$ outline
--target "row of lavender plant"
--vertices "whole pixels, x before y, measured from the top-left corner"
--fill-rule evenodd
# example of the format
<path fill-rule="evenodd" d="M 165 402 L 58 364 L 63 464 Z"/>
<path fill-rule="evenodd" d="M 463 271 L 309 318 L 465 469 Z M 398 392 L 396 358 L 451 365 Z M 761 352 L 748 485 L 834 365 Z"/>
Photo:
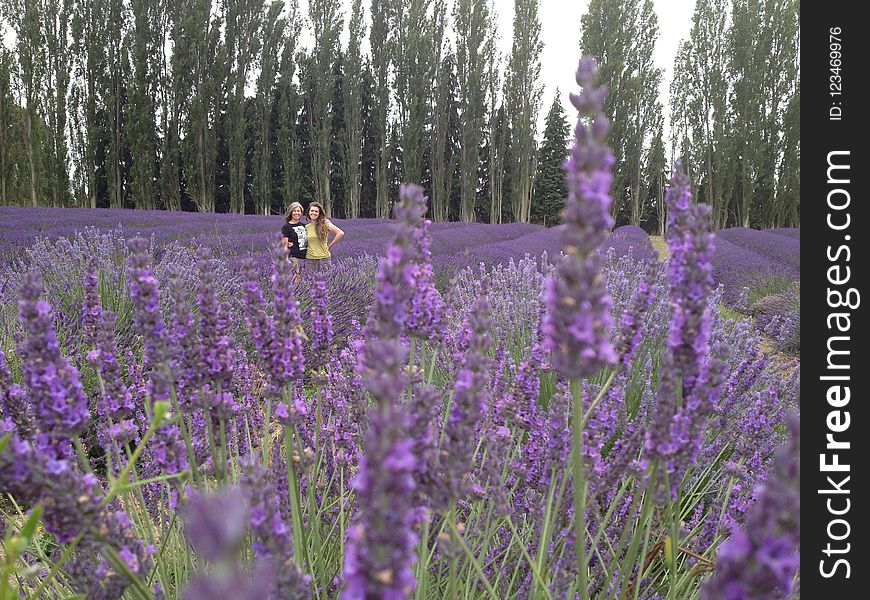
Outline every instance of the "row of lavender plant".
<path fill-rule="evenodd" d="M 770 459 L 784 435 L 784 412 L 797 407 L 798 369 L 763 353 L 750 322 L 722 319 L 711 277 L 713 242 L 706 207 L 692 204 L 684 174 L 677 170 L 667 195 L 670 217 L 668 265 L 598 251 L 608 227 L 611 154 L 604 144 L 608 127 L 593 61 L 580 61 L 576 142 L 569 160 L 564 256 L 554 261 L 527 258 L 491 270 L 465 269 L 443 295 L 436 287 L 424 195 L 418 186 L 403 186 L 394 239 L 378 266 L 364 322 L 335 309 L 359 299 L 345 296 L 336 275 L 316 276 L 297 286 L 288 263 L 277 249 L 267 277 L 256 263 L 235 272 L 206 250 L 162 269 L 146 239 L 135 239 L 123 250 L 125 295 L 112 291 L 97 264 L 82 269 L 81 323 L 62 352 L 42 277 L 32 273 L 21 279 L 18 327 L 0 359 L 0 482 L 5 530 L 1 597 L 262 598 L 771 598 L 790 593 L 798 557 L 796 437 L 770 470 Z M 116 306 L 129 305 L 134 344 L 118 336 Z M 242 295 L 224 297 L 221 277 L 240 277 Z"/>

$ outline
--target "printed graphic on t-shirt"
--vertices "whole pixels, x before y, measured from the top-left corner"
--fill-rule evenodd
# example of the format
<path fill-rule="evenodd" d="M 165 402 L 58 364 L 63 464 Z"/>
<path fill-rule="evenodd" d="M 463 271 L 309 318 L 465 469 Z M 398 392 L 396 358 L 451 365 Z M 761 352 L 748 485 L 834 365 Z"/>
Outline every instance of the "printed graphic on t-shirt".
<path fill-rule="evenodd" d="M 299 250 L 306 250 L 308 245 L 307 240 L 307 232 L 305 226 L 300 224 L 301 225 L 294 225 L 293 228 L 295 232 L 297 237 Z"/>

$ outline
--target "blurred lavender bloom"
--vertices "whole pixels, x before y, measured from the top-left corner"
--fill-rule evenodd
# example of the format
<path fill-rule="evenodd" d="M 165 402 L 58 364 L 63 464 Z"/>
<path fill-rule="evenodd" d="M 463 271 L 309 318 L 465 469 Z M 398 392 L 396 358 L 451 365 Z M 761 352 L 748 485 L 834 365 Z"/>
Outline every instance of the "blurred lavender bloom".
<path fill-rule="evenodd" d="M 272 277 L 273 302 L 274 306 L 274 333 L 272 358 L 275 362 L 273 366 L 279 382 L 286 383 L 295 381 L 304 373 L 305 361 L 303 350 L 306 339 L 302 326 L 298 302 L 293 293 L 293 284 L 294 272 L 284 252 L 277 243 L 272 255 L 274 271 Z"/>
<path fill-rule="evenodd" d="M 367 327 L 372 333 L 380 337 L 396 337 L 405 333 L 427 338 L 435 335 L 438 321 L 443 310 L 443 302 L 432 282 L 427 233 L 425 229 L 429 223 L 422 221 L 426 211 L 426 199 L 420 186 L 413 184 L 403 184 L 400 189 L 400 203 L 394 208 L 394 217 L 398 221 L 393 242 L 380 262 L 375 289 L 375 302 L 370 311 Z"/>
<path fill-rule="evenodd" d="M 425 198 L 419 185 L 405 184 L 400 191 L 401 202 L 393 211 L 400 224 L 385 259 L 381 260 L 375 286 L 375 301 L 368 318 L 364 340 L 358 343 L 361 356 L 359 371 L 364 386 L 375 402 L 369 413 L 369 427 L 365 437 L 365 453 L 359 457 L 359 468 L 353 482 L 358 498 L 358 512 L 349 530 L 344 560 L 342 600 L 363 600 L 374 597 L 399 599 L 409 597 L 417 584 L 413 568 L 417 538 L 414 528 L 417 518 L 415 473 L 418 469 L 418 460 L 414 453 L 415 441 L 406 435 L 410 419 L 402 395 L 409 382 L 405 370 L 409 350 L 396 338 L 403 334 L 411 301 L 417 291 L 418 253 L 412 240 L 426 210 Z"/>
<path fill-rule="evenodd" d="M 777 450 L 772 476 L 761 486 L 758 501 L 749 511 L 744 528 L 732 527 L 732 538 L 722 543 L 718 551 L 715 574 L 702 586 L 701 600 L 711 600 L 723 598 L 738 600 L 763 600 L 788 597 L 792 590 L 794 579 L 800 565 L 800 425 L 798 415 L 792 413 L 788 421 L 791 437 L 788 443 Z"/>
<path fill-rule="evenodd" d="M 51 458 L 28 442 L 12 433 L 4 452 L 0 456 L 0 486 L 19 502 L 29 505 L 39 503 L 44 507 L 43 522 L 46 530 L 55 536 L 59 544 L 66 544 L 81 534 L 76 561 L 67 566 L 73 588 L 89 597 L 119 598 L 130 582 L 126 577 L 108 568 L 104 560 L 98 556 L 102 548 L 110 546 L 116 549 L 135 575 L 144 575 L 150 568 L 150 552 L 135 536 L 135 531 L 127 514 L 113 506 L 105 506 L 96 476 L 75 471 L 68 461 Z"/>
<path fill-rule="evenodd" d="M 569 378 L 588 377 L 617 360 L 608 335 L 612 317 L 609 313 L 610 299 L 601 276 L 601 260 L 596 250 L 604 240 L 612 224 L 609 209 L 612 200 L 609 194 L 612 181 L 611 168 L 615 160 L 605 143 L 609 123 L 603 112 L 603 101 L 607 88 L 597 87 L 598 69 L 593 59 L 585 58 L 580 61 L 577 71 L 577 83 L 583 88 L 580 93 L 571 95 L 571 99 L 580 114 L 575 129 L 575 142 L 564 165 L 568 195 L 563 213 L 565 251 L 568 257 L 556 264 L 555 274 L 546 280 L 545 299 L 548 309 L 543 322 L 544 345 L 552 354 L 552 366 L 562 375 Z"/>
<path fill-rule="evenodd" d="M 389 405 L 379 404 L 370 414 L 368 431 L 365 437 L 365 454 L 359 457 L 359 468 L 353 484 L 358 500 L 358 512 L 349 530 L 345 550 L 343 576 L 344 585 L 339 597 L 343 600 L 365 600 L 369 598 L 410 598 L 416 584 L 413 566 L 417 558 L 414 551 L 418 537 L 414 529 L 416 518 L 414 473 L 417 468 L 417 461 L 413 453 L 414 441 L 405 436 L 405 411 L 400 404 Z"/>
<path fill-rule="evenodd" d="M 277 595 L 273 593 L 275 574 L 274 569 L 270 566 L 262 563 L 250 574 L 237 565 L 233 565 L 228 572 L 220 573 L 200 574 L 193 576 L 182 593 L 182 600 L 213 600 L 217 598 L 231 598 L 235 600 L 262 600 L 270 598 L 293 598 L 289 595 Z M 300 600 L 307 596 L 297 596 Z"/>
<path fill-rule="evenodd" d="M 196 327 L 188 295 L 183 284 L 181 269 L 174 264 L 170 269 L 169 292 L 171 299 L 169 343 L 172 371 L 178 386 L 176 390 L 182 410 L 188 410 L 193 390 L 199 387 L 202 376 L 197 364 L 199 354 L 196 347 Z"/>
<path fill-rule="evenodd" d="M 310 598 L 309 588 L 310 576 L 303 574 L 293 559 L 293 545 L 290 528 L 282 517 L 280 507 L 280 497 L 268 472 L 251 454 L 243 460 L 240 487 L 245 492 L 249 511 L 249 523 L 255 540 L 253 545 L 256 563 L 273 572 L 274 578 L 268 598 L 295 600 Z"/>
<path fill-rule="evenodd" d="M 13 382 L 12 377 L 4 352 L 0 348 L 0 407 L 2 418 L 0 422 L 0 435 L 7 432 L 16 431 L 24 440 L 32 437 L 34 426 L 33 407 L 21 386 Z"/>
<path fill-rule="evenodd" d="M 192 492 L 182 511 L 185 535 L 193 548 L 207 561 L 215 561 L 232 556 L 241 544 L 247 529 L 248 507 L 240 490 L 236 488 L 230 488 L 207 494 L 196 491 Z"/>

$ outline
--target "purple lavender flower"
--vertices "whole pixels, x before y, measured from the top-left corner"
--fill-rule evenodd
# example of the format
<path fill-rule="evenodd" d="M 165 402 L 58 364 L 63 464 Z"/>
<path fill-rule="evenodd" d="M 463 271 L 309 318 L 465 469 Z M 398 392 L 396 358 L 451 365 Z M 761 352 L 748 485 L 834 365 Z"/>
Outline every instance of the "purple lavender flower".
<path fill-rule="evenodd" d="M 445 426 L 445 439 L 441 454 L 442 461 L 438 468 L 444 472 L 438 477 L 447 488 L 446 499 L 462 500 L 471 490 L 471 482 L 464 479 L 470 474 L 478 440 L 478 429 L 484 409 L 488 404 L 488 391 L 490 360 L 486 354 L 492 343 L 490 332 L 492 328 L 489 304 L 484 285 L 484 289 L 472 308 L 467 325 L 468 337 L 461 367 L 455 381 L 450 415 Z"/>
<path fill-rule="evenodd" d="M 136 308 L 135 322 L 144 342 L 143 360 L 149 366 L 150 393 L 151 401 L 166 401 L 169 397 L 169 383 L 166 371 L 168 359 L 168 334 L 159 307 L 159 295 L 158 284 L 151 267 L 151 259 L 148 253 L 148 241 L 142 238 L 135 238 L 129 241 L 130 254 L 128 261 L 130 295 Z"/>
<path fill-rule="evenodd" d="M 266 309 L 266 301 L 253 265 L 249 263 L 247 267 L 246 281 L 243 286 L 243 302 L 248 329 L 255 347 L 260 355 L 262 367 L 270 377 L 269 385 L 271 389 L 279 391 L 286 385 L 294 382 L 303 374 L 305 362 L 302 350 L 305 338 L 301 326 L 298 304 L 290 291 L 293 274 L 284 252 L 277 248 L 273 256 L 274 270 L 272 276 L 274 296 L 274 315 L 269 315 Z"/>
<path fill-rule="evenodd" d="M 440 293 L 434 284 L 430 249 L 431 237 L 428 231 L 431 221 L 425 219 L 414 232 L 413 245 L 417 253 L 417 270 L 415 276 L 414 291 L 406 324 L 408 335 L 414 336 L 435 341 L 441 341 L 443 334 L 441 327 L 442 316 L 445 311 L 445 303 Z"/>
<path fill-rule="evenodd" d="M 0 435 L 12 431 L 16 431 L 22 437 L 26 439 L 32 436 L 34 426 L 33 419 L 33 408 L 21 386 L 13 382 L 11 373 L 2 349 L 0 349 L 0 407 L 2 418 L 0 422 Z"/>
<path fill-rule="evenodd" d="M 231 342 L 226 332 L 228 323 L 225 311 L 217 298 L 215 273 L 218 262 L 212 258 L 210 250 L 203 247 L 200 251 L 199 278 L 200 282 L 197 300 L 199 311 L 199 329 L 200 339 L 199 370 L 206 380 L 217 386 L 226 386 L 232 377 L 234 364 Z"/>
<path fill-rule="evenodd" d="M 614 341 L 615 349 L 621 363 L 624 367 L 629 368 L 643 338 L 644 332 L 644 318 L 655 300 L 658 290 L 655 283 L 659 266 L 655 263 L 649 263 L 643 278 L 637 286 L 628 306 L 621 314 Z"/>
<path fill-rule="evenodd" d="M 98 439 L 110 458 L 112 458 L 113 441 L 120 444 L 134 440 L 139 432 L 137 424 L 133 418 L 135 408 L 130 389 L 124 384 L 117 358 L 117 349 L 114 335 L 115 317 L 111 311 L 105 311 L 100 314 L 95 333 L 95 348 L 87 356 L 88 360 L 95 368 L 100 377 L 101 389 L 99 401 L 95 403 L 96 412 L 99 417 L 97 425 Z"/>
<path fill-rule="evenodd" d="M 431 265 L 427 268 L 429 254 L 426 224 L 422 219 L 426 211 L 426 199 L 420 186 L 413 184 L 403 184 L 400 188 L 400 203 L 394 208 L 394 217 L 398 222 L 394 241 L 380 262 L 375 291 L 375 301 L 370 313 L 367 328 L 379 337 L 397 337 L 403 333 L 428 338 L 435 335 L 434 331 L 444 304 L 431 281 Z"/>
<path fill-rule="evenodd" d="M 710 232 L 709 206 L 691 204 L 687 178 L 678 162 L 665 198 L 669 211 L 669 229 L 667 235 L 670 255 L 668 274 L 670 282 L 671 318 L 669 334 L 659 370 L 660 380 L 657 392 L 657 404 L 646 442 L 646 456 L 656 461 L 670 476 L 672 495 L 676 494 L 682 472 L 695 462 L 704 434 L 703 425 L 707 416 L 715 407 L 727 378 L 723 361 L 711 354 L 709 342 L 711 320 L 708 308 L 708 298 L 712 290 L 711 261 L 713 236 Z"/>
<path fill-rule="evenodd" d="M 100 297 L 98 287 L 98 278 L 97 273 L 94 267 L 89 267 L 85 277 L 83 289 L 82 326 L 83 339 L 86 345 L 91 346 L 96 346 L 96 334 L 102 311 Z"/>
<path fill-rule="evenodd" d="M 37 445 L 58 459 L 68 456 L 70 439 L 85 430 L 90 420 L 87 398 L 84 393 L 76 369 L 61 355 L 52 320 L 52 309 L 48 303 L 40 299 L 43 284 L 37 274 L 28 274 L 24 279 L 19 300 L 20 320 L 26 335 L 17 343 L 17 352 L 22 360 L 22 376 L 29 393 L 29 398 L 34 408 L 34 418 Z"/>
<path fill-rule="evenodd" d="M 239 546 L 247 530 L 248 509 L 241 491 L 236 488 L 229 488 L 213 494 L 206 494 L 194 491 L 182 510 L 185 534 L 189 542 L 206 561 L 215 561 L 232 555 Z"/>
<path fill-rule="evenodd" d="M 334 333 L 333 318 L 328 309 L 328 295 L 326 283 L 322 272 L 318 271 L 315 275 L 311 286 L 312 306 L 311 311 L 312 341 L 312 357 L 314 362 L 321 365 L 325 363 L 328 358 L 329 347 L 333 340 Z"/>
<path fill-rule="evenodd" d="M 293 560 L 293 545 L 290 528 L 282 517 L 280 506 L 280 496 L 265 467 L 258 463 L 253 456 L 248 456 L 242 463 L 243 471 L 239 486 L 246 492 L 249 509 L 249 523 L 255 540 L 254 545 L 256 563 L 275 574 L 268 598 L 295 600 L 303 600 L 310 597 L 309 590 L 310 576 L 304 575 Z"/>
<path fill-rule="evenodd" d="M 749 510 L 744 528 L 734 527 L 730 539 L 722 543 L 718 553 L 715 574 L 702 586 L 701 600 L 726 598 L 736 600 L 763 600 L 779 597 L 786 597 L 791 593 L 794 579 L 800 564 L 800 424 L 798 415 L 792 413 L 788 420 L 791 436 L 790 441 L 778 450 L 774 462 L 773 474 L 760 488 L 758 502 Z"/>
<path fill-rule="evenodd" d="M 606 88 L 597 87 L 598 70 L 593 58 L 582 58 L 576 73 L 578 84 L 583 88 L 580 93 L 571 95 L 572 104 L 580 111 L 575 133 L 575 142 L 564 164 L 568 196 L 563 214 L 565 251 L 567 258 L 557 264 L 554 275 L 548 278 L 545 285 L 545 299 L 548 309 L 543 322 L 544 347 L 552 352 L 552 366 L 564 376 L 570 378 L 586 377 L 616 362 L 616 356 L 609 338 L 611 319 L 609 312 L 610 299 L 601 276 L 601 260 L 596 250 L 604 240 L 613 223 L 608 210 L 612 201 L 609 192 L 612 182 L 611 168 L 615 160 L 605 143 L 609 123 L 602 110 Z"/>

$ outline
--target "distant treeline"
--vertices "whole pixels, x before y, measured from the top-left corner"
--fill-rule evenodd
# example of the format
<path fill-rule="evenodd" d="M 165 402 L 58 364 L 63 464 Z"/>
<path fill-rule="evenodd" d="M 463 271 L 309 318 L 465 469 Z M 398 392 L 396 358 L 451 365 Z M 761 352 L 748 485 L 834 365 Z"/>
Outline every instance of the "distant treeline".
<path fill-rule="evenodd" d="M 335 217 L 388 217 L 401 181 L 421 182 L 429 196 L 433 220 L 557 223 L 565 193 L 561 168 L 570 128 L 557 94 L 540 138 L 536 129 L 542 100 L 539 0 L 515 0 L 512 48 L 500 57 L 491 0 L 371 0 L 369 8 L 354 0 L 346 16 L 342 0 L 310 0 L 305 14 L 294 0 L 0 0 L 0 95 L 0 204 L 276 213 L 295 200 L 319 200 Z M 697 0 L 690 38 L 680 45 L 670 95 L 670 132 L 666 132 L 658 91 L 662 75 L 651 59 L 659 33 L 652 0 L 592 0 L 578 27 L 578 53 L 595 55 L 610 91 L 604 108 L 612 120 L 610 142 L 615 154 L 614 213 L 618 221 L 661 232 L 665 222 L 662 189 L 672 158 L 682 158 L 699 200 L 712 204 L 716 226 L 797 226 L 799 222 L 799 3 L 795 0 Z M 562 89 L 574 89 L 570 72 Z M 665 156 L 667 134 L 673 156 Z M 339 41 L 347 26 L 348 43 Z"/>

